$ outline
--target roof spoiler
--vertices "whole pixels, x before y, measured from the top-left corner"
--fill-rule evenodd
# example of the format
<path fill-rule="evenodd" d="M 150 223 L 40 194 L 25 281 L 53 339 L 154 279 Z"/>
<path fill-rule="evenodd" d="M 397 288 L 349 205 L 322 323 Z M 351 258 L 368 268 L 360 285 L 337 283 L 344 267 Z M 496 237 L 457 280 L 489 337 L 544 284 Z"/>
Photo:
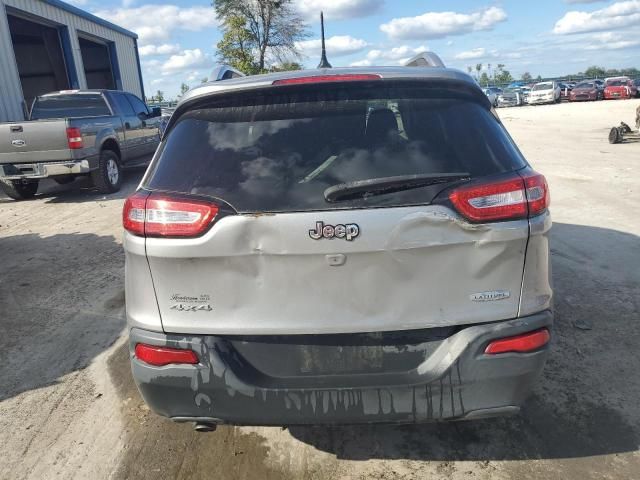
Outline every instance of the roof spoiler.
<path fill-rule="evenodd" d="M 244 73 L 228 65 L 224 64 L 220 64 L 215 67 L 211 73 L 209 81 L 217 81 L 235 78 L 239 76 L 243 77 L 246 76 Z"/>
<path fill-rule="evenodd" d="M 438 55 L 433 52 L 426 51 L 418 54 L 413 57 L 405 63 L 405 66 L 414 67 L 424 67 L 445 68 L 445 65 Z"/>

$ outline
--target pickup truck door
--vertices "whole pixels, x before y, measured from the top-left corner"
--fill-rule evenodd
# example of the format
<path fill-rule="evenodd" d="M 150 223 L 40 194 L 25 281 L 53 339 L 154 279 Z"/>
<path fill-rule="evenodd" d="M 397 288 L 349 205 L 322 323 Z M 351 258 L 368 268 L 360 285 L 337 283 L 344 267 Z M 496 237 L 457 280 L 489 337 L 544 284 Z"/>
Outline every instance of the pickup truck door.
<path fill-rule="evenodd" d="M 142 122 L 136 114 L 131 104 L 123 93 L 117 92 L 110 92 L 110 98 L 116 110 L 114 113 L 121 117 L 123 128 L 123 138 L 120 143 L 121 150 L 123 154 L 122 159 L 125 163 L 134 158 L 141 156 L 142 141 L 143 129 Z"/>
<path fill-rule="evenodd" d="M 152 117 L 146 105 L 139 98 L 132 94 L 127 93 L 126 95 L 136 114 L 142 123 L 140 139 L 140 155 L 152 155 L 155 151 L 159 143 L 160 136 L 159 131 L 159 117 Z"/>

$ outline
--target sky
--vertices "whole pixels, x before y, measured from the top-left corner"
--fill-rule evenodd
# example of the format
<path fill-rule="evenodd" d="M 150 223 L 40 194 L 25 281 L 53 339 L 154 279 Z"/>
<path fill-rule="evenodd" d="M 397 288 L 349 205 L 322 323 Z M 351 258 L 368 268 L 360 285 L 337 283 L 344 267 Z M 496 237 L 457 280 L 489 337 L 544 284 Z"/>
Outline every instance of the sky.
<path fill-rule="evenodd" d="M 428 50 L 436 52 L 447 66 L 465 70 L 482 62 L 483 70 L 503 63 L 516 79 L 524 72 L 545 77 L 579 72 L 594 64 L 608 68 L 638 67 L 640 63 L 640 0 L 607 1 L 597 0 L 476 1 L 452 0 L 445 2 L 418 0 L 291 0 L 307 23 L 308 38 L 298 44 L 305 67 L 314 68 L 320 59 L 319 12 L 324 11 L 328 59 L 335 66 L 399 65 L 418 52 Z M 153 4 L 139 0 L 67 0 L 75 5 L 138 34 L 145 91 L 148 97 L 160 89 L 166 98 L 176 98 L 182 82 L 194 87 L 210 73 L 216 62 L 216 45 L 222 34 L 210 0 L 153 0 Z"/>

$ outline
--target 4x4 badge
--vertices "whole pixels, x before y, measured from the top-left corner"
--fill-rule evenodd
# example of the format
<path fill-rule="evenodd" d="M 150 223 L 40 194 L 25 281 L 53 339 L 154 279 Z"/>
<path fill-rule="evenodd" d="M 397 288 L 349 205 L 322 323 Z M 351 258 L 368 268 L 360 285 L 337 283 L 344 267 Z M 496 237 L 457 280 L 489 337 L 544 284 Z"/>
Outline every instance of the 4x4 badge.
<path fill-rule="evenodd" d="M 326 225 L 321 221 L 317 222 L 315 230 L 309 230 L 309 235 L 311 239 L 318 240 L 324 238 L 330 239 L 337 238 L 343 238 L 350 242 L 359 235 L 360 229 L 357 224 L 348 224 Z"/>

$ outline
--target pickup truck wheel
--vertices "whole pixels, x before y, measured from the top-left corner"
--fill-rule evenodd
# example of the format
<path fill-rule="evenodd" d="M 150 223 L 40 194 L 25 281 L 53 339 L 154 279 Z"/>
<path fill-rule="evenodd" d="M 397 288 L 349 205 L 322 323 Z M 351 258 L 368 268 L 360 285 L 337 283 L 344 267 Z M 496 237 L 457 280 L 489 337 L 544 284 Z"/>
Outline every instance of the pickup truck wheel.
<path fill-rule="evenodd" d="M 39 181 L 35 180 L 27 183 L 8 181 L 0 181 L 0 187 L 7 196 L 15 200 L 22 200 L 34 197 L 38 189 Z"/>
<path fill-rule="evenodd" d="M 109 150 L 103 150 L 100 155 L 99 164 L 98 168 L 91 173 L 92 181 L 100 193 L 112 193 L 117 191 L 120 189 L 122 181 L 122 171 L 117 154 Z"/>

